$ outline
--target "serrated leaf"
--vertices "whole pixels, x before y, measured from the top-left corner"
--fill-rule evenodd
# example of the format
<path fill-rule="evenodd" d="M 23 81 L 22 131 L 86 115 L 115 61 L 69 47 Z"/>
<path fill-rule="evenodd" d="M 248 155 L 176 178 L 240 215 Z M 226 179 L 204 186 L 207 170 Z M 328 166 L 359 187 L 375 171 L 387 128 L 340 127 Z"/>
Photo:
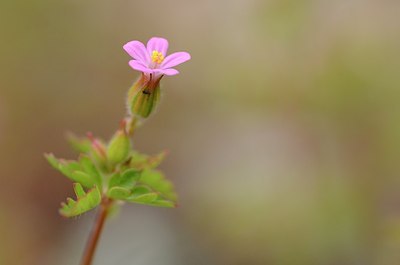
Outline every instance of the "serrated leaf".
<path fill-rule="evenodd" d="M 46 159 L 47 159 L 51 166 L 58 170 L 64 175 L 73 181 L 82 184 L 84 187 L 89 188 L 93 187 L 96 184 L 101 187 L 101 177 L 96 169 L 92 163 L 93 167 L 88 163 L 90 163 L 87 156 L 82 156 L 80 162 L 55 158 L 54 154 L 45 154 Z"/>
<path fill-rule="evenodd" d="M 165 177 L 161 172 L 156 170 L 147 169 L 142 172 L 141 177 L 139 183 L 145 185 L 149 187 L 154 191 L 158 193 L 166 199 L 174 202 L 177 200 L 177 196 L 174 190 L 172 183 L 168 180 Z"/>
<path fill-rule="evenodd" d="M 88 138 L 84 137 L 78 137 L 75 135 L 71 133 L 68 133 L 67 135 L 67 139 L 72 148 L 79 153 L 89 153 L 91 149 L 91 142 Z"/>
<path fill-rule="evenodd" d="M 146 155 L 135 151 L 131 155 L 130 165 L 131 167 L 136 169 L 141 170 L 148 168 L 152 169 L 158 167 L 161 162 L 163 161 L 166 156 L 167 152 L 165 151 L 159 153 L 159 154 L 152 156 Z"/>
<path fill-rule="evenodd" d="M 128 198 L 127 197 L 127 201 L 139 203 L 145 204 L 149 204 L 154 201 L 158 198 L 158 194 L 154 192 L 150 192 L 152 193 L 143 194 L 138 196 L 132 196 Z"/>
<path fill-rule="evenodd" d="M 124 200 L 125 201 L 161 207 L 175 207 L 177 196 L 173 189 L 171 182 L 167 180 L 161 172 L 151 169 L 147 169 L 140 172 L 134 169 L 129 169 L 121 174 L 116 172 L 111 178 L 109 182 L 109 191 L 107 192 L 107 196 L 114 199 Z"/>
<path fill-rule="evenodd" d="M 125 187 L 129 189 L 131 189 L 135 186 L 136 182 L 140 179 L 141 175 L 141 172 L 134 169 L 129 169 L 125 171 L 124 171 L 121 177 L 119 184 L 119 186 Z"/>
<path fill-rule="evenodd" d="M 79 183 L 75 183 L 73 184 L 74 190 L 74 191 L 78 199 L 83 198 L 86 194 L 82 186 L 82 185 L 79 184 Z"/>
<path fill-rule="evenodd" d="M 121 187 L 113 187 L 108 190 L 107 195 L 110 198 L 114 199 L 123 200 L 127 198 L 131 195 L 131 191 L 128 189 Z"/>
<path fill-rule="evenodd" d="M 71 179 L 81 184 L 85 187 L 88 188 L 93 187 L 96 183 L 95 179 L 90 175 L 82 171 L 73 171 L 71 174 Z"/>
<path fill-rule="evenodd" d="M 67 217 L 71 217 L 79 215 L 92 209 L 99 205 L 101 201 L 101 194 L 97 186 L 93 188 L 86 193 L 78 182 L 74 184 L 74 188 L 77 198 L 76 202 L 70 198 L 67 199 L 67 203 L 62 203 L 62 206 L 59 211 L 61 215 Z"/>
<path fill-rule="evenodd" d="M 175 207 L 177 197 L 172 185 L 164 176 L 161 172 L 153 170 L 144 170 L 138 183 L 132 190 L 132 195 L 125 199 L 126 201 L 149 205 L 153 206 L 166 207 Z"/>
<path fill-rule="evenodd" d="M 135 197 L 147 194 L 147 193 L 151 193 L 151 189 L 145 186 L 138 186 L 133 189 L 132 190 L 132 196 Z"/>
<path fill-rule="evenodd" d="M 72 208 L 76 203 L 77 202 L 73 200 L 73 199 L 68 197 L 67 200 L 67 204 L 71 206 Z M 61 203 L 64 204 L 66 203 Z"/>
<path fill-rule="evenodd" d="M 94 164 L 88 155 L 81 154 L 79 159 L 79 163 L 83 171 L 85 172 L 94 178 L 95 183 L 100 187 L 102 186 L 102 178 L 99 172 Z"/>
<path fill-rule="evenodd" d="M 113 174 L 109 180 L 108 185 L 109 188 L 115 187 L 116 185 L 117 187 L 120 182 L 121 176 L 122 175 L 118 172 L 117 172 Z"/>
<path fill-rule="evenodd" d="M 134 169 L 128 169 L 121 174 L 119 173 L 114 174 L 111 178 L 109 182 L 109 187 L 117 187 L 115 186 L 122 187 L 128 189 L 132 189 L 140 178 L 141 174 L 141 172 Z"/>
<path fill-rule="evenodd" d="M 45 154 L 45 157 L 51 166 L 56 169 L 59 170 L 59 163 L 58 159 L 56 159 L 54 155 L 50 153 L 51 154 Z"/>

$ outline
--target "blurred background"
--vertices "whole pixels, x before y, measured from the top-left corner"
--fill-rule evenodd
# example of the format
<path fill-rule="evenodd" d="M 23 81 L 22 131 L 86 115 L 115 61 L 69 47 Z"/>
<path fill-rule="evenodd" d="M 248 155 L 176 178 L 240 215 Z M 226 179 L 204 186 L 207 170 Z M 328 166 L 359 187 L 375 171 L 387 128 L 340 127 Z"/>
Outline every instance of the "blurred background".
<path fill-rule="evenodd" d="M 145 42 L 152 36 L 162 36 L 170 40 L 170 52 L 189 51 L 193 60 L 178 67 L 182 74 L 163 79 L 163 99 L 157 113 L 135 134 L 135 148 L 152 155 L 165 148 L 171 152 L 161 168 L 175 184 L 180 196 L 180 207 L 173 210 L 126 204 L 118 217 L 107 222 L 94 264 L 180 265 L 398 265 L 400 257 L 400 3 L 395 0 L 205 0 L 201 1 L 49 0 L 27 1 L 1 0 L 0 8 L 0 265 L 77 265 L 94 217 L 94 211 L 72 219 L 61 218 L 57 212 L 60 202 L 73 194 L 71 182 L 52 169 L 43 158 L 43 152 L 54 152 L 57 156 L 73 159 L 75 155 L 64 138 L 68 130 L 83 136 L 88 130 L 106 139 L 112 135 L 124 113 L 124 97 L 129 87 L 139 74 L 128 66 L 129 57 L 122 49 L 123 44 L 133 39 Z"/>

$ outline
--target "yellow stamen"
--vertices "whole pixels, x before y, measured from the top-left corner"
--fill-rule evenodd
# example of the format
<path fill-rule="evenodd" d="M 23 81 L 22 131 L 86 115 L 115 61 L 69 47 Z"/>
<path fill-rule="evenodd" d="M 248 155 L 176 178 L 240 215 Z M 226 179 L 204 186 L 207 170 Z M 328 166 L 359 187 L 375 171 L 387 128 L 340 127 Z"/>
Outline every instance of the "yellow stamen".
<path fill-rule="evenodd" d="M 155 50 L 152 53 L 151 57 L 152 61 L 153 62 L 158 63 L 156 64 L 160 64 L 162 63 L 164 59 L 164 55 L 160 52 Z"/>

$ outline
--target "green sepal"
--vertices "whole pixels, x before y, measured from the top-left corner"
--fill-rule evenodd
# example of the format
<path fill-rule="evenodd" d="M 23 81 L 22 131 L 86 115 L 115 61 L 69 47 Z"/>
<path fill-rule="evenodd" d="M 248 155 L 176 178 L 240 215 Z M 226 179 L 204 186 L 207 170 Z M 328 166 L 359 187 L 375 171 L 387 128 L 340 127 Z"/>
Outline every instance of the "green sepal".
<path fill-rule="evenodd" d="M 79 215 L 88 211 L 94 208 L 100 204 L 101 200 L 101 194 L 99 188 L 96 186 L 91 189 L 86 193 L 80 183 L 74 183 L 74 189 L 77 199 L 76 201 L 70 198 L 67 198 L 67 203 L 62 203 L 59 212 L 62 216 L 67 217 L 71 217 Z"/>
<path fill-rule="evenodd" d="M 144 118 L 147 118 L 154 110 L 155 109 L 160 98 L 160 89 L 158 85 L 153 91 L 147 92 L 144 90 L 138 92 L 134 98 L 131 103 L 131 112 L 135 114 Z"/>
<path fill-rule="evenodd" d="M 127 104 L 131 113 L 139 116 L 143 118 L 147 118 L 155 109 L 159 101 L 160 97 L 160 78 L 156 79 L 149 78 L 143 74 L 132 86 L 129 91 L 128 94 Z"/>

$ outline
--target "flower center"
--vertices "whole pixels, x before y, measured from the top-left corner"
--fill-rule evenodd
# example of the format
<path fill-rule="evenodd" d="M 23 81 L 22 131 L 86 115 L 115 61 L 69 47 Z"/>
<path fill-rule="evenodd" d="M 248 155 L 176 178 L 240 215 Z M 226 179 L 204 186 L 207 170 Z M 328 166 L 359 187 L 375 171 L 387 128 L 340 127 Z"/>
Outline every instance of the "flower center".
<path fill-rule="evenodd" d="M 154 50 L 153 49 L 151 57 L 152 61 L 153 62 L 157 64 L 161 64 L 162 63 L 164 59 L 164 55 L 161 52 Z"/>

